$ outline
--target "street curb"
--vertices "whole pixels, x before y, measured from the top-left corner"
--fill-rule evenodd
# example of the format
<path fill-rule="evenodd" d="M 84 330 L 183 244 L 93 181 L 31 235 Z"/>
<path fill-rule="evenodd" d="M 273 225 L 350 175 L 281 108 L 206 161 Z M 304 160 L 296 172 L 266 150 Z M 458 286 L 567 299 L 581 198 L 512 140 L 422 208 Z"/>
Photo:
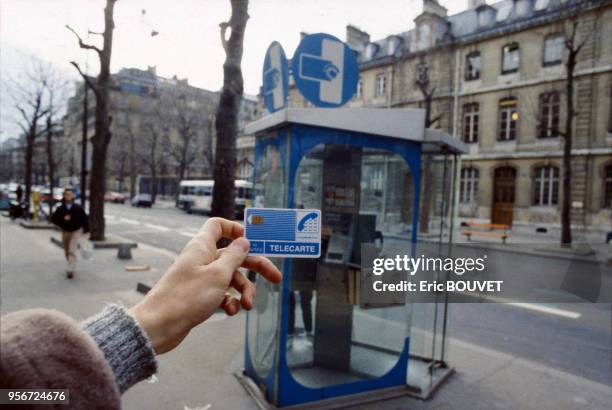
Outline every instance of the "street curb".
<path fill-rule="evenodd" d="M 20 221 L 19 224 L 22 227 L 26 229 L 50 230 L 57 230 L 57 227 L 55 225 L 45 222 Z"/>
<path fill-rule="evenodd" d="M 91 241 L 93 245 L 94 249 L 118 249 L 121 245 L 126 246 L 132 249 L 138 248 L 138 243 L 134 242 L 130 242 L 117 240 L 107 240 L 105 241 Z M 57 236 L 52 236 L 50 239 L 51 242 L 58 246 L 63 247 L 62 239 L 55 237 Z"/>

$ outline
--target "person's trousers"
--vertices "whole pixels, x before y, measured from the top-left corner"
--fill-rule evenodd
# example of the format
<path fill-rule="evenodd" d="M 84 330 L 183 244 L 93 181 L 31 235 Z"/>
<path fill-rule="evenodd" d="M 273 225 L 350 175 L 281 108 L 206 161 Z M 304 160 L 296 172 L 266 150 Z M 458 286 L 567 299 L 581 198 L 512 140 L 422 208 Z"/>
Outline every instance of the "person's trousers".
<path fill-rule="evenodd" d="M 77 230 L 72 232 L 66 231 L 62 231 L 62 240 L 66 259 L 68 264 L 67 271 L 74 272 L 76 265 L 77 256 L 76 254 L 81 231 Z"/>
<path fill-rule="evenodd" d="M 306 332 L 312 332 L 312 309 L 311 302 L 312 304 L 313 291 L 301 290 L 300 293 L 300 304 L 304 326 Z M 295 307 L 296 303 L 295 296 L 295 292 L 291 290 L 289 301 L 289 313 L 288 334 L 293 334 L 295 331 Z"/>

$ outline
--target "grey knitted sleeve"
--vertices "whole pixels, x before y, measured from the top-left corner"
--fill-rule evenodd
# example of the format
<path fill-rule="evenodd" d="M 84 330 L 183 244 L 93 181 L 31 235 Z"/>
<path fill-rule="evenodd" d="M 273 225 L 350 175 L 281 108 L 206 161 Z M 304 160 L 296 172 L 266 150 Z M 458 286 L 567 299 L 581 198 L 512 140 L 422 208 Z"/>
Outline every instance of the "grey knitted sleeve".
<path fill-rule="evenodd" d="M 114 373 L 121 394 L 138 382 L 147 378 L 155 373 L 157 369 L 157 364 L 153 348 L 148 338 L 134 318 L 127 313 L 125 309 L 117 305 L 110 305 L 98 314 L 84 321 L 81 325 L 86 332 L 90 334 L 104 355 Z"/>

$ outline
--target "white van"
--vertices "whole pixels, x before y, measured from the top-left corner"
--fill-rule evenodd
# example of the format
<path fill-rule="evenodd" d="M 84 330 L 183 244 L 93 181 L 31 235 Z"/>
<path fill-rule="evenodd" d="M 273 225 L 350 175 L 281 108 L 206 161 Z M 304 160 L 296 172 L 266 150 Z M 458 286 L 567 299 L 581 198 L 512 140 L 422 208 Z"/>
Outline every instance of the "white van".
<path fill-rule="evenodd" d="M 180 182 L 180 190 L 178 202 L 178 206 L 188 213 L 197 212 L 209 213 L 211 211 L 213 188 L 214 190 L 214 180 L 185 180 Z M 242 215 L 245 207 L 252 206 L 253 190 L 251 182 L 244 180 L 235 180 L 235 199 L 236 213 L 239 218 Z"/>

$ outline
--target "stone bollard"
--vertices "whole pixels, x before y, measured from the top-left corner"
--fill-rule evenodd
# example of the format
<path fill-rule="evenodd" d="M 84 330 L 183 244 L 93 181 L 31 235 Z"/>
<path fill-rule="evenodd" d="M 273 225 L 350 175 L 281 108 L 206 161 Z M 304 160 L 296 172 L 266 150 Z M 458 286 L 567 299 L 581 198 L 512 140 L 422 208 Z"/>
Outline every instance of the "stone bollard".
<path fill-rule="evenodd" d="M 126 244 L 119 244 L 117 255 L 118 260 L 119 259 L 126 260 L 130 260 L 132 259 L 131 248 L 131 244 L 124 243 Z"/>

